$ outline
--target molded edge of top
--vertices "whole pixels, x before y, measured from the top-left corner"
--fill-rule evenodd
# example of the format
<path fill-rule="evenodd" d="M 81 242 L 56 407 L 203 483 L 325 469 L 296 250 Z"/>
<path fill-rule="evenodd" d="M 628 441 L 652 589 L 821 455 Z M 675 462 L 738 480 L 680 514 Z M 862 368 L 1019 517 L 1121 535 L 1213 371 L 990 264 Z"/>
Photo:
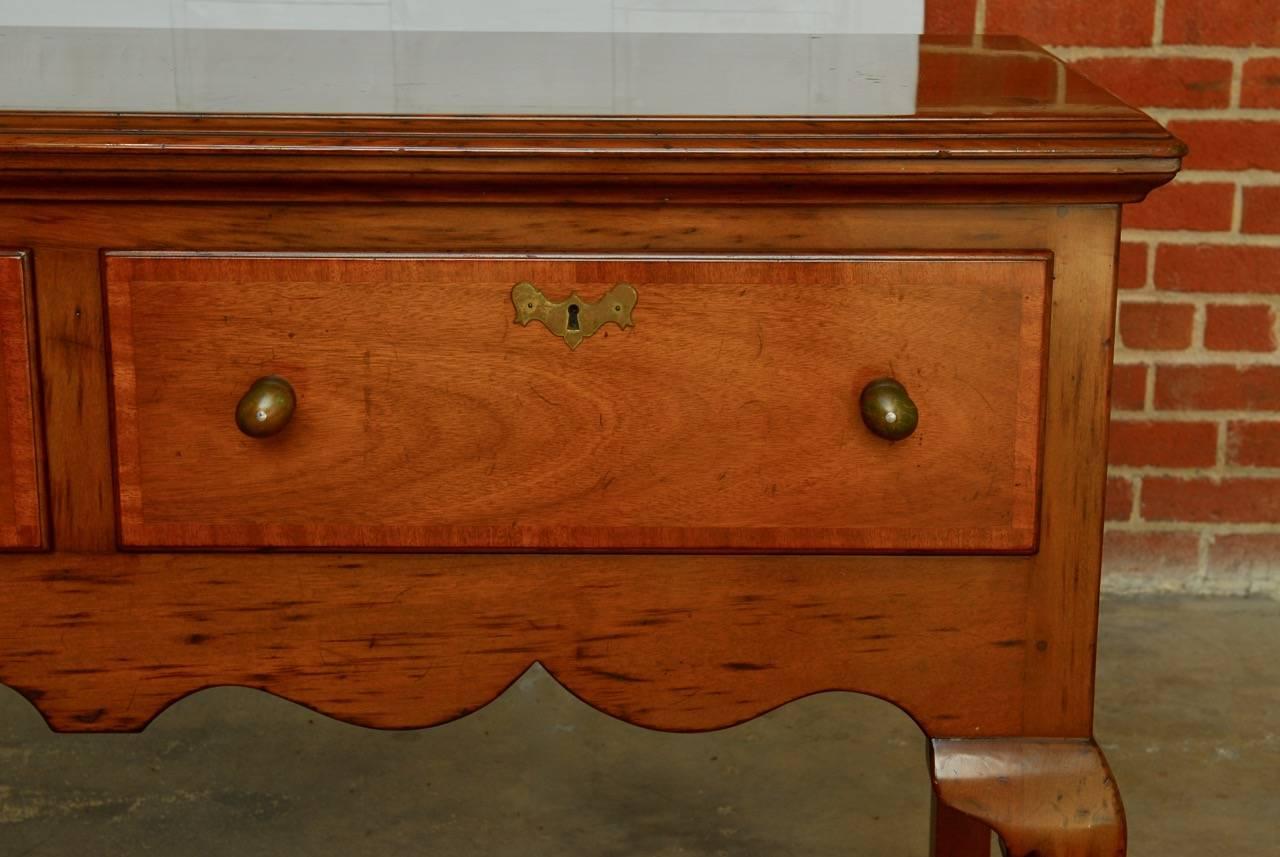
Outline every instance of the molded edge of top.
<path fill-rule="evenodd" d="M 920 44 L 921 62 L 943 61 L 922 85 L 916 113 L 902 116 L 364 115 L 0 111 L 0 198 L 82 200 L 174 199 L 297 200 L 541 200 L 597 202 L 825 202 L 923 200 L 950 202 L 1132 202 L 1174 177 L 1187 147 L 1151 118 L 1116 99 L 1040 49 L 1016 37 L 985 36 L 968 38 L 925 37 Z M 1055 70 L 1060 104 L 1021 98 L 1008 57 Z M 976 107 L 957 102 L 985 86 L 999 91 Z M 955 74 L 967 79 L 964 85 L 946 86 Z"/>

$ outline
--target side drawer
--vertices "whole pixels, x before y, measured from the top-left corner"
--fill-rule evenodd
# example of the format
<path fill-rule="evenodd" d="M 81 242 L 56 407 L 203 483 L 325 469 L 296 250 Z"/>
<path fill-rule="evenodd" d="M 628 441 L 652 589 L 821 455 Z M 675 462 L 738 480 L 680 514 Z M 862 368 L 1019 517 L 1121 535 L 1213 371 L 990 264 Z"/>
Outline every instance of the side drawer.
<path fill-rule="evenodd" d="M 35 393 L 37 386 L 33 345 L 35 340 L 28 260 L 25 253 L 0 250 L 0 382 L 4 383 L 0 403 L 0 549 L 39 549 L 47 545 L 42 505 L 41 442 Z"/>
<path fill-rule="evenodd" d="M 840 257 L 427 257 L 207 255 L 112 253 L 106 260 L 122 545 L 135 548 L 632 551 L 941 552 L 1029 552 L 1036 546 L 1041 412 L 1050 257 L 1039 253 Z M 919 428 L 893 443 L 871 433 L 860 414 L 859 392 L 884 375 L 902 381 L 919 409 Z M 297 401 L 293 419 L 273 437 L 247 437 L 233 419 L 244 391 L 264 375 L 286 378 Z M 517 315 L 536 314 L 535 295 L 583 313 L 578 337 Z M 594 312 L 619 313 L 588 336 Z M 629 327 L 616 297 L 634 293 Z"/>

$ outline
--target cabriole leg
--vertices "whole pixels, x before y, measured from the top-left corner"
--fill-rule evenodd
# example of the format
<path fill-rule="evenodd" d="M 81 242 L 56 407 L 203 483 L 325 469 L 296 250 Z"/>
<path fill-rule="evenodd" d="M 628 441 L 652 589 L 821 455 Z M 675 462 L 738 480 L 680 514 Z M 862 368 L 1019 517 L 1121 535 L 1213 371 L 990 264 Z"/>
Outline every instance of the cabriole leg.
<path fill-rule="evenodd" d="M 930 742 L 933 775 L 937 802 L 955 812 L 983 821 L 1000 836 L 1010 857 L 1122 857 L 1125 853 L 1125 819 L 1119 794 L 1103 754 L 1091 739 L 935 739 Z M 951 813 L 942 813 L 943 824 L 947 824 Z"/>
<path fill-rule="evenodd" d="M 959 812 L 939 800 L 934 794 L 931 821 L 931 857 L 991 857 L 991 830 L 985 824 Z"/>

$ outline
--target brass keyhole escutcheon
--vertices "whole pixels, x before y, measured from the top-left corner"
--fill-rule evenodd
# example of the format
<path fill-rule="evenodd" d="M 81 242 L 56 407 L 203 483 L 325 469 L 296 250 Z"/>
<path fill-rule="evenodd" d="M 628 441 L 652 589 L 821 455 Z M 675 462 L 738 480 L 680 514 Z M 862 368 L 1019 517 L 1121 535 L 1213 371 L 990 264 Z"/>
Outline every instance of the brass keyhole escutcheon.
<path fill-rule="evenodd" d="M 563 338 L 572 351 L 606 324 L 613 323 L 623 329 L 633 326 L 631 314 L 638 300 L 638 292 L 628 283 L 618 283 L 596 302 L 588 303 L 575 293 L 562 302 L 552 302 L 532 283 L 524 281 L 513 286 L 511 296 L 515 311 L 515 322 L 523 326 L 538 320 L 556 336 Z"/>

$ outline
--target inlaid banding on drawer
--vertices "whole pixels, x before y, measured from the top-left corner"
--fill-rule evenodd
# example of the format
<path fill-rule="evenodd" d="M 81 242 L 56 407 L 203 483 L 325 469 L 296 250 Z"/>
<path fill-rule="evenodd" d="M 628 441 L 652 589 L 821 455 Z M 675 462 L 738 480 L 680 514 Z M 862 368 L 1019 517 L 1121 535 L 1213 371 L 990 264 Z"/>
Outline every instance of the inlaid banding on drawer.
<path fill-rule="evenodd" d="M 827 257 L 447 257 L 291 256 L 112 253 L 106 259 L 122 545 L 135 548 L 628 551 L 1027 552 L 1036 545 L 1042 386 L 1050 263 L 1048 253 Z M 550 300 L 595 302 L 623 282 L 637 293 L 628 326 L 605 324 L 573 350 L 540 324 L 520 325 L 513 314 L 512 287 L 529 282 Z M 859 412 L 859 393 L 870 381 L 888 376 L 902 382 L 918 412 L 917 430 L 895 443 L 871 433 Z M 265 378 L 263 407 L 245 393 Z M 254 418 L 271 421 L 271 431 L 252 432 Z"/>
<path fill-rule="evenodd" d="M 0 549 L 37 549 L 45 545 L 41 498 L 40 441 L 34 397 L 35 381 L 33 353 L 34 331 L 26 254 L 18 252 L 0 252 L 0 382 L 3 386 L 0 402 Z"/>

